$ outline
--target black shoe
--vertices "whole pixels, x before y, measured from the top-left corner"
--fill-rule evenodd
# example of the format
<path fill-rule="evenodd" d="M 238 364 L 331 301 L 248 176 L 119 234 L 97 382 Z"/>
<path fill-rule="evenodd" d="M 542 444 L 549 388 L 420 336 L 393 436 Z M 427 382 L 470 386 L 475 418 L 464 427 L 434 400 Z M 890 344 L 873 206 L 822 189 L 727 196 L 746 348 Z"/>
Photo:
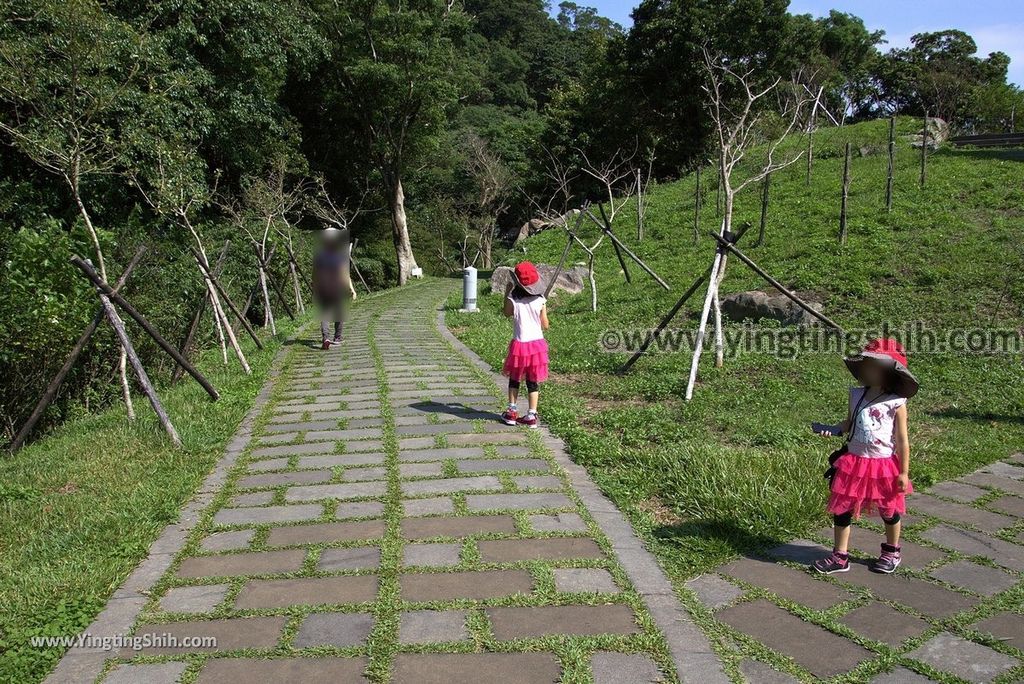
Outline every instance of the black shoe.
<path fill-rule="evenodd" d="M 848 557 L 844 559 L 837 552 L 833 552 L 830 556 L 817 561 L 811 566 L 818 572 L 824 574 L 832 574 L 846 572 L 850 569 L 850 565 Z"/>
<path fill-rule="evenodd" d="M 881 553 L 879 558 L 873 562 L 870 568 L 874 572 L 886 574 L 891 574 L 898 568 L 901 562 L 901 558 L 900 547 L 890 545 L 884 542 L 881 547 Z"/>

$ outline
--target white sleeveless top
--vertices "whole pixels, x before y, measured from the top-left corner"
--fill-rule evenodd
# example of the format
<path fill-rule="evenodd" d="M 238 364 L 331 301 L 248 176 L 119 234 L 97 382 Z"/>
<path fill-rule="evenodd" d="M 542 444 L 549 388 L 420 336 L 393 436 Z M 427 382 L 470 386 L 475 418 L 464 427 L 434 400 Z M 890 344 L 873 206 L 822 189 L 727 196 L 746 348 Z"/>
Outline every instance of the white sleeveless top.
<path fill-rule="evenodd" d="M 860 406 L 858 413 L 853 416 L 853 426 L 848 445 L 849 451 L 858 456 L 870 458 L 890 458 L 895 452 L 895 416 L 898 408 L 906 404 L 907 399 L 894 394 L 884 394 L 869 402 L 861 402 L 867 388 L 855 387 L 850 389 L 850 403 L 851 411 Z"/>
<path fill-rule="evenodd" d="M 528 342 L 543 339 L 543 331 L 541 325 L 541 312 L 546 302 L 545 296 L 537 295 L 520 299 L 507 298 L 513 303 L 513 316 L 514 340 L 521 342 Z"/>

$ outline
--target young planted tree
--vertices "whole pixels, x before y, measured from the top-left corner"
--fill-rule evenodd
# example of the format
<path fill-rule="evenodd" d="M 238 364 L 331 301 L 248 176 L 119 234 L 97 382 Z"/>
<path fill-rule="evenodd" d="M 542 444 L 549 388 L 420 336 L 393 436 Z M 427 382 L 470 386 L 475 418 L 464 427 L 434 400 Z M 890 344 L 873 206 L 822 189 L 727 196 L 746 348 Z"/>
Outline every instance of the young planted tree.
<path fill-rule="evenodd" d="M 498 219 L 510 207 L 514 178 L 508 168 L 499 156 L 491 150 L 486 141 L 476 134 L 469 134 L 465 141 L 465 172 L 470 182 L 469 196 L 466 203 L 470 216 L 469 224 L 476 234 L 477 243 L 482 259 L 482 267 L 488 269 L 493 266 L 492 257 L 493 245 L 498 233 Z"/>
<path fill-rule="evenodd" d="M 467 88 L 469 64 L 458 53 L 461 37 L 467 29 L 467 18 L 453 0 L 413 0 L 407 3 L 382 0 L 310 0 L 322 22 L 331 48 L 331 68 L 323 75 L 328 85 L 327 104 L 355 118 L 362 144 L 379 173 L 390 217 L 400 285 L 406 283 L 417 263 L 410 238 L 405 201 L 405 184 L 410 167 L 440 140 L 446 120 Z"/>
<path fill-rule="evenodd" d="M 714 138 L 718 152 L 718 164 L 724 204 L 720 236 L 733 235 L 733 215 L 736 195 L 747 187 L 762 182 L 765 177 L 798 161 L 803 154 L 803 150 L 779 158 L 779 147 L 795 127 L 808 100 L 806 89 L 792 82 L 785 82 L 779 77 L 766 78 L 754 67 L 741 60 L 732 61 L 713 55 L 705 48 L 704 55 L 707 80 L 704 89 L 708 97 L 708 109 L 714 125 Z M 691 399 L 709 313 L 714 308 L 716 336 L 716 365 L 721 366 L 724 360 L 724 343 L 718 292 L 726 272 L 727 254 L 720 246 L 716 252 L 697 336 L 686 394 L 687 399 Z M 780 103 L 778 115 L 781 125 L 772 138 L 765 140 L 762 133 L 763 118 L 770 110 L 768 102 Z M 765 154 L 742 179 L 738 178 L 739 165 L 755 145 L 762 145 Z"/>
<path fill-rule="evenodd" d="M 147 37 L 110 15 L 94 0 L 50 0 L 5 10 L 5 26 L 0 35 L 0 95 L 7 104 L 0 112 L 0 129 L 16 148 L 41 168 L 64 181 L 92 247 L 99 273 L 104 282 L 108 280 L 102 233 L 94 224 L 85 185 L 95 178 L 114 174 L 119 160 L 121 134 L 133 120 L 132 112 L 146 83 L 145 69 L 157 52 Z M 121 345 L 119 368 L 122 390 L 129 417 L 135 417 L 126 372 L 127 350 Z M 122 325 L 114 308 L 106 308 L 112 327 Z"/>

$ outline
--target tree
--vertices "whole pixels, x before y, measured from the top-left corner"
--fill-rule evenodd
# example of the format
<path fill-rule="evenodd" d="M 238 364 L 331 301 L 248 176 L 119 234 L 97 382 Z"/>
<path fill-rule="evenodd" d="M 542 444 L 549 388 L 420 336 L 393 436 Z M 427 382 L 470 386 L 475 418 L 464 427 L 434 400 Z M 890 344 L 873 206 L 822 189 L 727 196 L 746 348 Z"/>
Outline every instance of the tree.
<path fill-rule="evenodd" d="M 468 21 L 456 5 L 438 0 L 416 0 L 400 3 L 381 0 L 338 0 L 317 5 L 332 52 L 324 80 L 329 83 L 325 94 L 328 108 L 347 108 L 360 134 L 361 147 L 372 160 L 380 177 L 390 217 L 400 285 L 405 283 L 417 265 L 409 235 L 404 182 L 410 167 L 434 145 L 468 84 L 468 69 L 459 54 Z"/>
<path fill-rule="evenodd" d="M 464 142 L 465 154 L 465 173 L 470 183 L 467 207 L 470 214 L 469 224 L 476 232 L 478 245 L 482 258 L 482 267 L 488 269 L 493 266 L 492 257 L 493 245 L 498 233 L 498 219 L 509 207 L 514 181 L 513 177 L 501 159 L 491 150 L 483 139 L 473 134 L 468 134 Z"/>

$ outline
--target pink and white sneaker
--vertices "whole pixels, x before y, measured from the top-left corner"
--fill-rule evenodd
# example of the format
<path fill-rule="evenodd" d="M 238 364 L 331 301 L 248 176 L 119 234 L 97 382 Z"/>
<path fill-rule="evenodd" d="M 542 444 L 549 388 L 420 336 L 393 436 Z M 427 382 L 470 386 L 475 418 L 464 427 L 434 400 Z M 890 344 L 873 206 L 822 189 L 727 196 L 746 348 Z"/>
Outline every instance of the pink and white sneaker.
<path fill-rule="evenodd" d="M 519 419 L 516 407 L 510 407 L 506 411 L 501 414 L 501 421 L 507 425 L 516 426 Z"/>
<path fill-rule="evenodd" d="M 538 428 L 538 421 L 536 412 L 530 410 L 526 415 L 518 418 L 517 423 L 519 425 L 534 429 Z"/>

